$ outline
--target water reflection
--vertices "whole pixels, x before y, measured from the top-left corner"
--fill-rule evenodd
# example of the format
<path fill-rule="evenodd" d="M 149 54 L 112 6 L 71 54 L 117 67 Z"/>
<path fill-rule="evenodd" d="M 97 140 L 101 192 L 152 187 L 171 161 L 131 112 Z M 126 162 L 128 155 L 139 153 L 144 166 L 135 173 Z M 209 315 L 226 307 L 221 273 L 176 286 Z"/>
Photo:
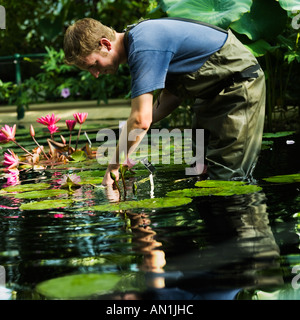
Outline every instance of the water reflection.
<path fill-rule="evenodd" d="M 269 224 L 265 194 L 261 192 L 247 195 L 226 197 L 214 197 L 204 200 L 200 198 L 194 200 L 194 212 L 200 216 L 199 224 L 185 229 L 185 236 L 178 237 L 178 230 L 172 226 L 162 226 L 167 214 L 160 211 L 159 215 L 129 215 L 131 220 L 135 243 L 135 250 L 144 254 L 144 259 L 139 269 L 146 271 L 147 289 L 143 298 L 148 299 L 189 299 L 236 299 L 243 296 L 243 292 L 260 289 L 275 290 L 284 283 L 280 270 L 279 258 L 280 253 Z M 153 224 L 155 228 L 149 226 Z"/>

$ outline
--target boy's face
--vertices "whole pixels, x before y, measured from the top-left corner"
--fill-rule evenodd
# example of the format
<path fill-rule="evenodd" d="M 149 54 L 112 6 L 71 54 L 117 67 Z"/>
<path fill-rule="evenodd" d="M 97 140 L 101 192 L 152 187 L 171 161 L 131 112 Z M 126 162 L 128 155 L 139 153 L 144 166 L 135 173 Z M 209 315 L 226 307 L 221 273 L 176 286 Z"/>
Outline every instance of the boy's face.
<path fill-rule="evenodd" d="M 106 39 L 101 39 L 99 44 L 101 45 L 100 50 L 93 52 L 87 56 L 83 58 L 83 63 L 79 66 L 80 68 L 89 71 L 96 79 L 101 74 L 113 74 L 117 72 L 119 64 L 117 57 L 114 50 L 112 49 L 112 45 L 110 41 Z"/>

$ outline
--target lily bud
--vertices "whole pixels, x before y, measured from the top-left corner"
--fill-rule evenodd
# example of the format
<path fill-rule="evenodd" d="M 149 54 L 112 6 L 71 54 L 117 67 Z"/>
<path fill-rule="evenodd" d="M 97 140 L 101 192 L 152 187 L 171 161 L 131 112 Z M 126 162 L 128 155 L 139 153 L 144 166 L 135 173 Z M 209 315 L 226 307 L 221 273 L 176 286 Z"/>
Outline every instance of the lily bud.
<path fill-rule="evenodd" d="M 31 137 L 34 137 L 35 135 L 35 131 L 32 124 L 31 126 L 30 124 L 30 133 Z"/>

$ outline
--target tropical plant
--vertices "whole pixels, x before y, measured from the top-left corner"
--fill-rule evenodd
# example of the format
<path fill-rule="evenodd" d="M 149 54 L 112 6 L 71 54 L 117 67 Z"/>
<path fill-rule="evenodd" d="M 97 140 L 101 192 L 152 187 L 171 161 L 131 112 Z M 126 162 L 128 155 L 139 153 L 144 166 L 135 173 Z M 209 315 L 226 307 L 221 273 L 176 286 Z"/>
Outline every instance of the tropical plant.
<path fill-rule="evenodd" d="M 272 130 L 272 119 L 275 106 L 281 110 L 286 110 L 287 103 L 291 102 L 291 98 L 299 99 L 298 89 L 291 85 L 290 79 L 295 78 L 298 70 L 294 66 L 300 61 L 299 40 L 299 30 L 300 26 L 298 23 L 299 18 L 300 0 L 234 0 L 230 1 L 218 0 L 158 0 L 159 9 L 165 14 L 172 17 L 181 17 L 199 20 L 216 25 L 225 29 L 231 28 L 239 38 L 259 60 L 263 66 L 265 71 L 267 82 L 267 129 Z M 157 14 L 158 8 L 152 13 Z"/>

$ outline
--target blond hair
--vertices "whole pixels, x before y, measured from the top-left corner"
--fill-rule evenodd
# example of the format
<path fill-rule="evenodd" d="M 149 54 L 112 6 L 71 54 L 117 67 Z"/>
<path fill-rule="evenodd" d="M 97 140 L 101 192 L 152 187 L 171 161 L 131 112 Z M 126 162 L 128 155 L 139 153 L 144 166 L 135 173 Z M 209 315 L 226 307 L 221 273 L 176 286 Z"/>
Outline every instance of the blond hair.
<path fill-rule="evenodd" d="M 82 58 L 86 57 L 91 53 L 100 49 L 99 44 L 100 39 L 105 38 L 109 39 L 111 41 L 115 40 L 115 31 L 96 20 L 91 18 L 84 18 L 76 22 L 67 28 L 64 38 L 64 44 L 65 62 L 70 65 L 80 65 Z"/>

